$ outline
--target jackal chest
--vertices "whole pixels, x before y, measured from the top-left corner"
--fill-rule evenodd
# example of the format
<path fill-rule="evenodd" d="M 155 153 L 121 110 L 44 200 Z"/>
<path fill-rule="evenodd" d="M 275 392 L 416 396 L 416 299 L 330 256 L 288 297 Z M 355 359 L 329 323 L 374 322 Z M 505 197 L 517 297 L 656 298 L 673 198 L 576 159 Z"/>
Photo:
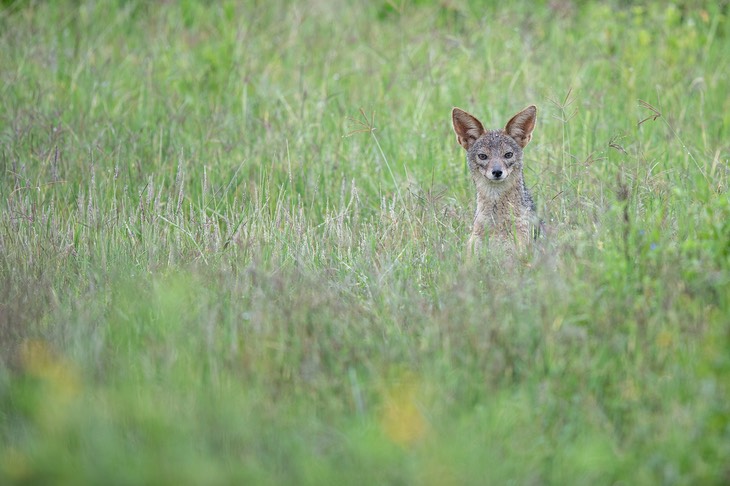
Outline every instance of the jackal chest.
<path fill-rule="evenodd" d="M 487 237 L 492 238 L 529 238 L 530 230 L 533 218 L 533 210 L 524 204 L 520 195 L 516 194 L 512 197 L 484 198 L 478 198 L 472 234 L 481 238 Z"/>

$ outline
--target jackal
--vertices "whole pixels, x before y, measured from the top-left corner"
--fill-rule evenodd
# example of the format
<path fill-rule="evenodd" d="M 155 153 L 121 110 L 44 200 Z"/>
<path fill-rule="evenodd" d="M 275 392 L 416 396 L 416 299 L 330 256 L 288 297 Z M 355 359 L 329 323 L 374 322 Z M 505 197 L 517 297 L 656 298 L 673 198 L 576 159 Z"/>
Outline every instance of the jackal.
<path fill-rule="evenodd" d="M 486 130 L 477 118 L 458 108 L 453 108 L 452 115 L 453 127 L 459 143 L 467 152 L 467 163 L 477 191 L 476 211 L 467 249 L 468 255 L 479 250 L 485 238 L 512 241 L 522 245 L 537 237 L 541 224 L 536 212 L 536 206 L 530 193 L 525 185 L 523 174 L 523 149 L 531 139 L 536 120 L 537 110 L 535 106 L 529 106 L 512 117 L 503 129 Z"/>

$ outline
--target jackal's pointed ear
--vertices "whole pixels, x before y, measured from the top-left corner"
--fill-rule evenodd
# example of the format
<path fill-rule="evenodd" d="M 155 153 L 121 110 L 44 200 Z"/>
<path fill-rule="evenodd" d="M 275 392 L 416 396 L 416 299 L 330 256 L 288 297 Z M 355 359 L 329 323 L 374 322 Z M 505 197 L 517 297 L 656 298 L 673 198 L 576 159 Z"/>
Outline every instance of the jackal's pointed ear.
<path fill-rule="evenodd" d="M 468 150 L 475 141 L 485 133 L 485 130 L 480 121 L 468 113 L 456 107 L 452 111 L 452 117 L 453 127 L 456 134 L 458 143 L 467 150 Z"/>
<path fill-rule="evenodd" d="M 537 109 L 534 105 L 526 108 L 512 117 L 505 127 L 505 132 L 517 142 L 523 148 L 528 144 L 531 139 L 532 132 L 535 126 Z"/>

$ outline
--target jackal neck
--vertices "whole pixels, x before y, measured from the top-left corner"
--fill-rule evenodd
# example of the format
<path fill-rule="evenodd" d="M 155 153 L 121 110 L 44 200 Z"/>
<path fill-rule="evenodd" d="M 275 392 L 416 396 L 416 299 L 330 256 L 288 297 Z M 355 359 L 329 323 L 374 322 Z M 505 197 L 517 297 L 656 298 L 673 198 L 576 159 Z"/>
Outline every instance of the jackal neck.
<path fill-rule="evenodd" d="M 522 196 L 525 189 L 523 176 L 521 172 L 516 172 L 507 180 L 501 183 L 494 183 L 488 180 L 480 174 L 474 174 L 474 182 L 476 187 L 477 197 L 477 212 L 481 208 L 486 208 L 492 205 L 505 203 L 512 200 L 515 204 L 520 205 L 523 198 Z"/>
<path fill-rule="evenodd" d="M 501 184 L 490 183 L 486 178 L 475 175 L 474 180 L 477 191 L 477 205 L 473 229 L 473 234 L 478 237 L 483 237 L 487 233 L 492 237 L 508 237 L 517 236 L 522 239 L 528 235 L 530 216 L 533 210 L 532 199 L 525 186 L 522 173 L 514 173 L 510 179 Z"/>

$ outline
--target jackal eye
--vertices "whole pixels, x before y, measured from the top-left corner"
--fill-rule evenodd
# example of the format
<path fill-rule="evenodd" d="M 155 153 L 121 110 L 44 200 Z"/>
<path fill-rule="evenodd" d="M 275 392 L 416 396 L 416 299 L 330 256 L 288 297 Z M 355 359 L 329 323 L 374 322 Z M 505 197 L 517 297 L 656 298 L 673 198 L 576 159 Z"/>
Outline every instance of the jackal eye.
<path fill-rule="evenodd" d="M 478 158 L 482 160 L 486 160 L 488 158 L 486 154 L 482 153 L 479 153 L 478 156 Z"/>
<path fill-rule="evenodd" d="M 504 158 L 507 159 L 509 159 L 513 157 L 513 152 L 508 152 L 504 154 Z"/>

